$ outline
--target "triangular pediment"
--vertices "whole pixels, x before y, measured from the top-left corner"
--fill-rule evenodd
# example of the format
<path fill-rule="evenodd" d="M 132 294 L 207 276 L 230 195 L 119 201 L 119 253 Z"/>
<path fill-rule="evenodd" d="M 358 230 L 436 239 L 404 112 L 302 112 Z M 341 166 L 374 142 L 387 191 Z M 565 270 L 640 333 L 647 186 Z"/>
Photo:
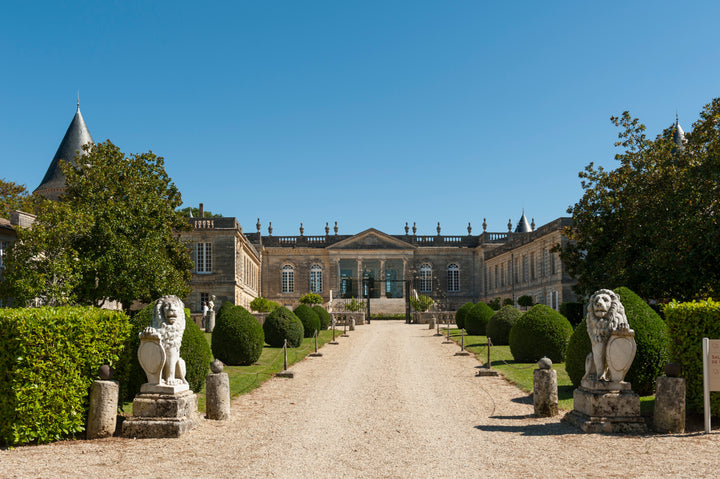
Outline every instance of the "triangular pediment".
<path fill-rule="evenodd" d="M 392 249 L 396 250 L 405 249 L 412 249 L 417 247 L 395 237 L 386 234 L 373 228 L 371 228 L 358 234 L 343 240 L 333 245 L 328 247 L 328 249 L 340 250 L 359 249 Z"/>

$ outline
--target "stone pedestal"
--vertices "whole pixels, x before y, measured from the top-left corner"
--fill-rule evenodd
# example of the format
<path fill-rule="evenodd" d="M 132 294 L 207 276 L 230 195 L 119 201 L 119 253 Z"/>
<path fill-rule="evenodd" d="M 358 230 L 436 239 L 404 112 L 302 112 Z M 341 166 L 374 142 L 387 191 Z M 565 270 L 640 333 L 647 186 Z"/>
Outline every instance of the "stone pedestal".
<path fill-rule="evenodd" d="M 206 418 L 214 420 L 227 420 L 230 416 L 230 397 L 229 378 L 226 373 L 219 373 L 215 374 L 208 374 L 206 378 Z"/>
<path fill-rule="evenodd" d="M 533 396 L 534 412 L 537 417 L 552 417 L 558 415 L 558 399 L 557 376 L 557 371 L 553 369 L 538 369 L 533 371 Z"/>
<path fill-rule="evenodd" d="M 116 381 L 104 380 L 95 380 L 91 388 L 89 414 L 86 435 L 87 439 L 93 439 L 113 436 L 117 423 L 117 409 L 118 405 L 119 383 Z"/>
<path fill-rule="evenodd" d="M 354 318 L 350 318 L 349 320 L 348 329 L 350 331 L 355 331 L 355 320 Z"/>
<path fill-rule="evenodd" d="M 685 430 L 685 423 L 686 409 L 685 405 L 686 391 L 686 379 L 677 377 L 668 377 L 662 376 L 657 379 L 654 415 L 654 429 L 660 433 L 683 433 Z"/>
<path fill-rule="evenodd" d="M 567 414 L 564 419 L 586 433 L 626 433 L 635 434 L 647 432 L 647 427 L 644 420 L 640 414 L 640 397 L 632 391 L 630 383 L 625 382 L 615 383 L 607 383 L 583 380 L 582 386 L 574 390 L 574 410 Z"/>
<path fill-rule="evenodd" d="M 137 395 L 133 402 L 133 416 L 123 422 L 122 434 L 126 437 L 143 438 L 167 438 L 178 437 L 194 428 L 199 420 L 197 410 L 197 397 L 191 390 L 175 394 L 165 394 L 143 393 Z"/>
<path fill-rule="evenodd" d="M 205 332 L 209 333 L 213 332 L 215 325 L 215 311 L 211 309 L 210 311 L 209 309 L 206 319 Z"/>

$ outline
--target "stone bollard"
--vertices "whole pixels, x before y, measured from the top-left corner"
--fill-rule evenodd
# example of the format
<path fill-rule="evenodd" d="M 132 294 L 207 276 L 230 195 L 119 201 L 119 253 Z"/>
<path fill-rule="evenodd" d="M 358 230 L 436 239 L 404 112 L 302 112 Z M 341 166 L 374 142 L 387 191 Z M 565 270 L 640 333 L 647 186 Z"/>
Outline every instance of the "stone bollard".
<path fill-rule="evenodd" d="M 229 378 L 227 373 L 222 373 L 223 364 L 217 359 L 211 363 L 211 369 L 212 373 L 207 375 L 206 380 L 206 418 L 214 420 L 227 420 L 230 416 L 230 397 Z"/>
<path fill-rule="evenodd" d="M 354 318 L 350 318 L 349 320 L 346 319 L 349 323 L 348 327 L 349 331 L 355 331 L 355 320 Z"/>
<path fill-rule="evenodd" d="M 112 372 L 111 368 L 105 365 L 100 367 L 100 374 L 101 380 L 95 380 L 92 385 L 90 395 L 90 402 L 88 422 L 86 433 L 87 439 L 95 439 L 113 436 L 115 432 L 117 423 L 117 415 L 119 388 L 119 382 L 111 380 Z"/>
<path fill-rule="evenodd" d="M 428 323 L 428 329 L 435 329 L 435 317 L 433 316 L 432 315 Z"/>
<path fill-rule="evenodd" d="M 206 319 L 205 332 L 209 333 L 213 332 L 215 325 L 215 311 L 211 309 L 208 313 Z"/>
<path fill-rule="evenodd" d="M 539 417 L 550 417 L 558 415 L 558 399 L 557 372 L 552 367 L 552 361 L 548 358 L 543 358 L 537 362 L 539 369 L 534 370 L 533 375 L 533 402 L 535 415 Z"/>
<path fill-rule="evenodd" d="M 685 424 L 686 408 L 685 404 L 686 392 L 686 379 L 679 377 L 680 371 L 680 367 L 676 364 L 670 363 L 665 368 L 666 376 L 657 377 L 654 413 L 654 429 L 660 433 L 683 433 L 685 430 Z"/>

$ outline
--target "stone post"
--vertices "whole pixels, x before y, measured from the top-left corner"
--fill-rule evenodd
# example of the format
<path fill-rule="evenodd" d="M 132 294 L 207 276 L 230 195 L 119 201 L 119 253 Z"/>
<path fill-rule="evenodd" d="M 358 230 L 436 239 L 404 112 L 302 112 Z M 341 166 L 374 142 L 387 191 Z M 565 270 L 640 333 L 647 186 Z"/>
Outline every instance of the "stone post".
<path fill-rule="evenodd" d="M 207 375 L 206 380 L 206 418 L 214 420 L 227 420 L 230 416 L 230 397 L 229 378 L 227 373 L 222 373 L 223 365 L 218 359 L 211 363 L 211 369 L 212 373 Z"/>
<path fill-rule="evenodd" d="M 350 331 L 354 331 L 355 329 L 355 321 L 354 317 L 352 317 L 348 318 L 347 315 L 345 320 L 347 324 L 348 322 L 348 330 Z"/>
<path fill-rule="evenodd" d="M 538 363 L 539 369 L 534 370 L 533 375 L 533 399 L 535 415 L 539 417 L 550 417 L 558 415 L 558 401 L 557 372 L 552 367 L 552 361 L 547 358 L 542 358 Z"/>
<path fill-rule="evenodd" d="M 428 322 L 428 329 L 433 330 L 431 329 L 435 329 L 435 316 L 431 316 Z"/>
<path fill-rule="evenodd" d="M 86 434 L 87 439 L 93 439 L 113 436 L 116 429 L 116 424 L 119 390 L 119 382 L 110 380 L 111 374 L 111 369 L 107 366 L 102 366 L 100 369 L 101 380 L 95 380 L 92 385 L 90 395 L 90 403 L 88 423 Z"/>
<path fill-rule="evenodd" d="M 683 433 L 685 430 L 685 424 L 686 408 L 685 404 L 686 392 L 686 379 L 678 377 L 680 372 L 679 366 L 672 364 L 668 364 L 665 369 L 666 376 L 657 378 L 654 414 L 654 427 L 657 432 L 662 433 Z"/>

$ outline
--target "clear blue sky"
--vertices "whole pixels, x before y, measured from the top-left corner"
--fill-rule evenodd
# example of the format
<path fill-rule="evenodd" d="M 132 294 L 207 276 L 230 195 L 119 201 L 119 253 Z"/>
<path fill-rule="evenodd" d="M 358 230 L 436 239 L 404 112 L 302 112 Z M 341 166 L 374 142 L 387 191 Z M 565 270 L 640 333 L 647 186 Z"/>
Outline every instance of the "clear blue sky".
<path fill-rule="evenodd" d="M 402 234 L 405 222 L 417 222 L 419 234 L 434 234 L 438 220 L 445 234 L 465 234 L 468 221 L 478 234 L 486 217 L 491 231 L 506 231 L 508 218 L 516 223 L 523 209 L 539 226 L 560 216 L 583 194 L 576 174 L 591 162 L 613 168 L 617 131 L 608 118 L 627 110 L 646 124 L 651 137 L 672 124 L 677 110 L 684 130 L 690 130 L 704 104 L 720 94 L 720 37 L 717 30 L 720 2 L 618 1 L 591 2 L 386 1 L 137 2 L 131 1 L 9 2 L 0 15 L 1 178 L 24 184 L 32 191 L 38 186 L 74 114 L 78 89 L 82 112 L 95 141 L 111 140 L 128 154 L 150 150 L 165 158 L 167 168 L 188 206 L 204 202 L 206 209 L 236 218 L 251 233 L 259 216 L 265 233 L 270 220 L 276 235 L 295 235 L 302 220 L 306 235 L 323 235 L 325 222 L 338 222 L 342 235 L 374 227 L 391 234 Z"/>

